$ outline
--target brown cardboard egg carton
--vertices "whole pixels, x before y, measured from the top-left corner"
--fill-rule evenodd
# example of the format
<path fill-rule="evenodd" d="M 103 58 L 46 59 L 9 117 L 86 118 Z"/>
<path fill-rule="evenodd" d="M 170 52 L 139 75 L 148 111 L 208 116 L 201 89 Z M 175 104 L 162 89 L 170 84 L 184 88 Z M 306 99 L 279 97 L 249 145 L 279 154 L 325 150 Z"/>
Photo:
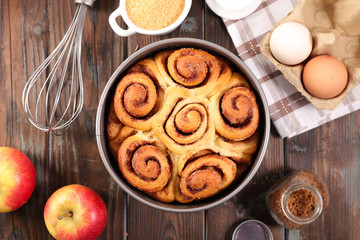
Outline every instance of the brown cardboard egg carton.
<path fill-rule="evenodd" d="M 288 14 L 285 18 L 275 25 L 273 29 L 265 36 L 261 43 L 260 48 L 263 54 L 277 69 L 281 71 L 286 79 L 297 88 L 299 92 L 318 109 L 333 109 L 343 100 L 347 93 L 353 89 L 360 81 L 360 0 L 301 0 L 293 11 Z M 270 37 L 274 29 L 279 25 L 289 21 L 293 21 L 302 23 L 309 29 L 313 37 L 313 49 L 309 58 L 323 54 L 328 54 L 338 58 L 345 64 L 349 73 L 349 79 L 348 84 L 344 91 L 336 97 L 331 99 L 321 99 L 311 96 L 303 87 L 301 75 L 306 61 L 300 64 L 292 66 L 285 65 L 279 62 L 272 56 L 269 45 Z"/>

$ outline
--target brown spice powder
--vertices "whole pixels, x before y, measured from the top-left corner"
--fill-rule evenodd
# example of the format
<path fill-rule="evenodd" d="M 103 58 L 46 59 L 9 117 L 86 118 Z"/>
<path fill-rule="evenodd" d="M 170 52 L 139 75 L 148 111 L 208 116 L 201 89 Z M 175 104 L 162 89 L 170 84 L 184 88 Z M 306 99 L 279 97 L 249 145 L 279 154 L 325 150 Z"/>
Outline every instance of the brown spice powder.
<path fill-rule="evenodd" d="M 164 28 L 170 25 L 176 21 L 180 16 L 183 11 L 185 3 L 185 0 L 126 0 L 126 11 L 131 21 L 138 27 L 148 30 L 156 30 Z"/>
<path fill-rule="evenodd" d="M 316 208 L 316 196 L 309 190 L 304 189 L 300 189 L 295 191 L 290 195 L 290 196 L 288 200 L 288 207 L 290 211 L 294 216 L 299 217 L 306 217 L 312 215 L 314 211 Z"/>
<path fill-rule="evenodd" d="M 311 172 L 303 169 L 294 171 L 279 181 L 274 185 L 270 188 L 267 194 L 267 201 L 269 210 L 271 214 L 277 222 L 287 228 L 294 229 L 298 229 L 303 226 L 303 224 L 299 224 L 292 221 L 286 217 L 283 211 L 281 206 L 281 202 L 282 196 L 287 188 L 291 185 L 300 183 L 309 184 L 317 188 L 320 193 L 322 197 L 323 203 L 323 209 L 326 209 L 329 205 L 330 200 L 329 193 L 326 186 L 324 185 L 323 181 Z"/>

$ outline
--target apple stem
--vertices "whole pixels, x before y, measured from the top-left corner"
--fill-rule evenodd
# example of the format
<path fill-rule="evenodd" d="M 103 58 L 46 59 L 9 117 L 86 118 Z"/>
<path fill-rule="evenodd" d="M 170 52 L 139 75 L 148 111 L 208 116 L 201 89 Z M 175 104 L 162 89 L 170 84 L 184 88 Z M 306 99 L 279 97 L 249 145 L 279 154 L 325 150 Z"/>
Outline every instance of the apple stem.
<path fill-rule="evenodd" d="M 71 217 L 74 215 L 72 214 L 74 213 L 70 212 L 65 214 L 64 215 L 58 216 L 58 220 L 62 220 L 62 219 L 67 217 Z"/>

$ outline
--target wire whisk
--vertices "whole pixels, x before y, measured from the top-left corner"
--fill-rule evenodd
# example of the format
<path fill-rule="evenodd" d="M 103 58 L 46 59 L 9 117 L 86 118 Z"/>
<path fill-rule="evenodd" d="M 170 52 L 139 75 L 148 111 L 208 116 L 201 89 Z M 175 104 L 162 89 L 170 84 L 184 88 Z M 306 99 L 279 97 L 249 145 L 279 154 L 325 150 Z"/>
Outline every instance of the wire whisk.
<path fill-rule="evenodd" d="M 79 115 L 83 107 L 84 101 L 84 94 L 83 81 L 81 67 L 81 44 L 85 18 L 88 6 L 92 6 L 95 0 L 75 0 L 79 5 L 76 10 L 75 15 L 69 28 L 57 47 L 54 50 L 38 68 L 28 80 L 25 85 L 22 97 L 22 102 L 26 116 L 32 125 L 41 130 L 46 132 L 50 132 L 56 135 L 63 135 L 69 127 Z"/>

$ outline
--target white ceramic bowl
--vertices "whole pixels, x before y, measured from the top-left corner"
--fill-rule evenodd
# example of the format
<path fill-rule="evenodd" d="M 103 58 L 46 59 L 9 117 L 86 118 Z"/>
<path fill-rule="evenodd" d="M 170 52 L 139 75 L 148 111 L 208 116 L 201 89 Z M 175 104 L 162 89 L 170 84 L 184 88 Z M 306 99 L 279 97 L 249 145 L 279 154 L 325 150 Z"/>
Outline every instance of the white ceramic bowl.
<path fill-rule="evenodd" d="M 109 19 L 109 23 L 114 32 L 120 36 L 129 36 L 134 34 L 139 33 L 147 35 L 163 35 L 168 33 L 176 29 L 184 20 L 188 14 L 191 8 L 192 0 L 185 0 L 185 3 L 183 11 L 179 18 L 175 22 L 168 26 L 164 28 L 156 30 L 149 30 L 140 28 L 133 23 L 130 19 L 126 11 L 126 0 L 120 0 L 119 7 L 110 15 Z M 118 17 L 122 17 L 122 18 L 127 25 L 129 29 L 124 29 L 117 24 L 116 20 Z"/>
<path fill-rule="evenodd" d="M 243 18 L 250 15 L 251 14 L 258 8 L 262 1 L 263 0 L 240 0 L 242 1 L 236 0 L 206 0 L 206 2 L 210 9 L 216 14 L 221 17 L 234 20 Z"/>

